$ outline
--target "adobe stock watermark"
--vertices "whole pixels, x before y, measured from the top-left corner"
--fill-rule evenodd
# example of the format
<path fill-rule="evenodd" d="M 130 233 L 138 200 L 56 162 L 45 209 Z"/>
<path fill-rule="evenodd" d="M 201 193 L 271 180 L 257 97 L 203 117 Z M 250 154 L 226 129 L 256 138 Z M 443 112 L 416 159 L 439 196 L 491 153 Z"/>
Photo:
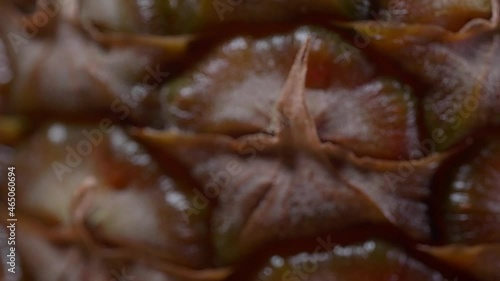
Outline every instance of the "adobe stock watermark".
<path fill-rule="evenodd" d="M 450 121 L 450 126 L 446 128 L 438 127 L 433 129 L 430 133 L 430 137 L 421 141 L 417 149 L 410 152 L 409 159 L 405 160 L 403 156 L 397 157 L 400 161 L 397 172 L 387 172 L 384 174 L 386 183 L 389 187 L 394 188 L 400 183 L 404 182 L 408 178 L 412 176 L 416 171 L 416 166 L 415 159 L 420 159 L 438 152 L 438 146 L 449 140 L 452 135 L 463 127 L 465 122 L 480 108 L 480 99 L 483 95 L 474 93 L 467 96 L 464 100 L 453 103 L 443 115 Z M 479 90 L 484 89 L 488 95 L 493 94 L 494 90 L 489 85 L 485 84 L 481 78 L 476 76 L 470 79 L 482 87 L 475 88 Z M 470 84 L 463 82 L 457 87 L 457 91 L 461 91 L 470 92 Z M 471 144 L 474 140 L 471 138 L 465 139 L 467 144 Z"/>
<path fill-rule="evenodd" d="M 235 177 L 240 176 L 247 164 L 252 162 L 256 159 L 258 152 L 264 150 L 266 147 L 265 143 L 270 136 L 269 133 L 270 128 L 265 128 L 258 133 L 253 135 L 251 139 L 248 139 L 244 142 L 240 142 L 237 148 L 237 154 L 234 154 L 240 159 L 228 161 L 224 167 L 217 171 L 209 171 L 210 180 L 204 184 L 202 190 L 193 187 L 194 196 L 191 203 L 191 207 L 182 212 L 183 217 L 186 222 L 189 222 L 191 216 L 199 215 L 201 211 L 205 209 L 210 205 L 210 201 L 218 197 L 221 193 L 224 190 L 232 184 Z M 278 123 L 288 127 L 289 120 L 282 115 L 275 111 L 274 111 L 271 117 L 272 122 L 271 130 L 275 130 L 274 126 Z M 284 113 L 285 117 L 288 113 Z"/>
<path fill-rule="evenodd" d="M 360 49 L 366 48 L 371 42 L 370 36 L 375 36 L 381 33 L 381 29 L 383 24 L 390 21 L 406 12 L 406 10 L 400 7 L 400 1 L 391 0 L 388 4 L 388 9 L 381 10 L 377 12 L 371 10 L 370 15 L 375 19 L 368 23 L 367 30 L 367 34 L 362 34 L 358 32 L 355 36 L 354 41 L 356 48 L 341 40 L 338 47 L 340 50 L 340 54 L 336 57 L 335 62 L 337 63 L 345 60 L 350 62 L 353 55 L 361 52 Z M 245 0 L 214 0 L 212 3 L 220 21 L 225 21 L 225 13 L 231 13 L 245 2 Z M 246 0 L 247 3 L 253 1 Z"/>
<path fill-rule="evenodd" d="M 75 145 L 68 145 L 65 147 L 66 155 L 64 162 L 54 161 L 51 165 L 54 172 L 59 182 L 63 181 L 65 175 L 70 174 L 79 166 L 83 163 L 84 159 L 92 154 L 95 147 L 99 146 L 103 141 L 105 136 L 113 132 L 116 128 L 110 118 L 101 119 L 97 128 L 85 129 L 81 131 L 83 138 Z M 122 121 L 129 117 L 133 109 L 137 108 L 141 101 L 151 92 L 162 84 L 170 74 L 161 70 L 159 65 L 154 69 L 149 66 L 145 69 L 147 73 L 143 78 L 142 83 L 133 87 L 129 96 L 115 99 L 111 104 L 111 112 L 117 116 L 120 121 Z"/>
<path fill-rule="evenodd" d="M 303 261 L 295 264 L 281 273 L 281 280 L 305 281 L 310 280 L 320 267 L 322 262 L 325 262 L 338 252 L 345 253 L 344 248 L 347 247 L 361 247 L 365 251 L 373 250 L 376 246 L 374 241 L 368 241 L 360 245 L 343 246 L 332 241 L 331 235 L 327 235 L 326 239 L 317 236 L 316 241 L 318 244 L 312 253 L 308 254 L 308 257 L 299 260 Z M 263 276 L 259 276 L 259 281 L 263 281 L 267 278 Z M 284 262 L 280 260 L 280 264 Z M 352 250 L 348 251 L 352 253 Z"/>
<path fill-rule="evenodd" d="M 367 47 L 371 42 L 371 38 L 375 38 L 380 35 L 384 25 L 406 14 L 407 10 L 404 6 L 404 2 L 391 0 L 387 4 L 387 9 L 381 9 L 377 11 L 371 10 L 369 14 L 373 19 L 367 22 L 366 27 L 366 33 L 356 32 L 353 39 L 354 47 L 343 41 L 340 42 L 339 47 L 341 50 L 341 54 L 335 59 L 335 63 L 343 61 L 351 62 L 351 57 L 355 54 L 361 54 L 361 50 Z"/>
<path fill-rule="evenodd" d="M 313 258 L 306 259 L 301 263 L 293 266 L 289 269 L 285 270 L 282 274 L 282 280 L 309 280 L 311 276 L 317 271 L 319 267 L 321 262 L 327 261 L 334 252 L 339 245 L 333 242 L 330 235 L 324 239 L 321 237 L 317 237 L 316 241 L 318 244 L 311 255 Z"/>
<path fill-rule="evenodd" d="M 254 4 L 258 4 L 259 0 L 213 0 L 212 4 L 221 22 L 225 20 L 224 14 L 228 12 L 234 12 L 235 9 L 240 6 L 244 3 L 248 5 Z"/>
<path fill-rule="evenodd" d="M 73 0 L 55 0 L 53 1 L 37 1 L 37 7 L 34 13 L 32 14 L 22 16 L 20 20 L 21 22 L 21 30 L 17 32 L 10 31 L 7 35 L 7 37 L 15 53 L 19 53 L 19 47 L 22 45 L 27 44 L 29 40 L 33 39 L 42 29 L 50 23 L 52 19 L 56 17 L 62 11 L 62 6 L 67 5 L 72 5 Z"/>
<path fill-rule="evenodd" d="M 368 21 L 366 25 L 366 34 L 361 33 L 357 32 L 354 38 L 354 44 L 357 48 L 362 49 L 366 48 L 371 42 L 371 38 L 377 38 L 381 33 L 384 26 L 391 22 L 396 21 L 407 13 L 408 13 L 407 8 L 405 8 L 404 2 L 396 0 L 390 0 L 387 5 L 387 9 L 381 9 L 377 11 L 371 10 L 369 14 L 372 18 L 372 20 Z"/>
<path fill-rule="evenodd" d="M 327 235 L 326 239 L 322 237 L 317 237 L 316 240 L 317 245 L 313 252 L 300 254 L 301 255 L 307 255 L 303 258 L 299 258 L 300 262 L 291 265 L 281 272 L 281 280 L 305 281 L 317 278 L 314 274 L 324 267 L 323 262 L 327 262 L 332 256 L 337 255 L 345 257 L 347 253 L 351 253 L 362 252 L 365 258 L 375 251 L 378 242 L 370 240 L 358 244 L 348 245 L 343 245 L 332 241 L 331 235 Z M 268 268 L 272 270 L 272 267 L 282 267 L 285 262 L 284 258 L 277 256 L 270 258 L 273 264 Z M 269 280 L 269 276 L 262 272 L 258 277 L 259 281 Z M 442 279 L 445 281 L 458 281 L 457 276 L 453 279 Z M 351 267 L 350 263 L 344 263 L 347 268 Z M 401 272 L 393 272 L 393 274 L 401 274 Z M 402 276 L 395 275 L 395 277 L 401 278 Z M 324 278 L 326 276 L 320 275 Z"/>
<path fill-rule="evenodd" d="M 132 281 L 136 279 L 136 276 L 131 275 L 127 274 L 126 269 L 124 268 L 122 268 L 120 272 L 113 270 L 111 272 L 112 278 L 107 281 Z"/>
<path fill-rule="evenodd" d="M 213 2 L 213 6 L 218 16 L 220 21 L 224 21 L 225 19 L 224 14 L 228 12 L 233 12 L 235 8 L 242 4 L 245 0 L 214 0 Z"/>

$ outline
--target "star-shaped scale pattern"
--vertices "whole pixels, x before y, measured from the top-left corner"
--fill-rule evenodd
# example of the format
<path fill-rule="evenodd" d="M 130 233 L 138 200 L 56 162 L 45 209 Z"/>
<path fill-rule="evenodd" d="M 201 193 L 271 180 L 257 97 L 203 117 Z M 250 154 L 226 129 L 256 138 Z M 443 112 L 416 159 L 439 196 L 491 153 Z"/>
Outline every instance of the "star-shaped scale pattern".
<path fill-rule="evenodd" d="M 208 197 L 217 199 L 212 221 L 215 243 L 223 263 L 231 261 L 251 252 L 254 248 L 276 239 L 296 238 L 368 223 L 396 225 L 408 235 L 422 241 L 428 239 L 431 231 L 427 215 L 427 207 L 424 201 L 430 193 L 428 188 L 431 175 L 445 155 L 434 155 L 418 160 L 400 162 L 357 157 L 351 152 L 330 143 L 322 143 L 319 139 L 315 127 L 304 101 L 309 43 L 305 43 L 297 55 L 276 107 L 275 117 L 268 131 L 274 132 L 248 135 L 235 139 L 228 136 L 213 134 L 193 134 L 170 131 L 165 132 L 149 130 L 137 131 L 136 135 L 162 154 L 164 159 L 175 159 L 191 170 L 191 174 L 200 184 L 202 192 Z"/>

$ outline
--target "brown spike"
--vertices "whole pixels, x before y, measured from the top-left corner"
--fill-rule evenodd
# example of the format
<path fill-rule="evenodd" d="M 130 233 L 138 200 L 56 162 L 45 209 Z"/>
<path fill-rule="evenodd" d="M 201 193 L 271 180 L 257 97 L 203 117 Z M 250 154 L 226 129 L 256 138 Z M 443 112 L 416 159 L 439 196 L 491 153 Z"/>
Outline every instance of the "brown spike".
<path fill-rule="evenodd" d="M 277 114 L 275 119 L 273 128 L 281 140 L 288 140 L 292 142 L 300 142 L 312 144 L 319 144 L 320 142 L 316 129 L 315 123 L 308 111 L 305 99 L 305 91 L 307 68 L 310 45 L 310 38 L 308 37 L 297 54 L 293 65 L 282 90 L 281 96 L 276 105 Z"/>

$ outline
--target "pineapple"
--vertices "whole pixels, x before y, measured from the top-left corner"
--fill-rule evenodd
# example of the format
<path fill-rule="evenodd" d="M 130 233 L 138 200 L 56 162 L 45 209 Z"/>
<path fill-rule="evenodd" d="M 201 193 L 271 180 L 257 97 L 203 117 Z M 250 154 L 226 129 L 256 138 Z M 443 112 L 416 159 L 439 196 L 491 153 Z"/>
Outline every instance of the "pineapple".
<path fill-rule="evenodd" d="M 500 281 L 500 24 L 499 0 L 446 0 L 313 1 L 213 0 L 150 1 L 0 0 L 0 183 L 2 280 L 63 281 L 109 280 L 208 281 L 421 280 Z"/>

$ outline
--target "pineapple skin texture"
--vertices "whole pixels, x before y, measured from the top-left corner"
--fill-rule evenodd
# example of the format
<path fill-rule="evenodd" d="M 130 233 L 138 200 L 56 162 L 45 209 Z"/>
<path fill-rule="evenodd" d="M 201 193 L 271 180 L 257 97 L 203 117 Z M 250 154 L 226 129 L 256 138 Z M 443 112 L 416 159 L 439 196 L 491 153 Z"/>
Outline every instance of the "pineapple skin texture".
<path fill-rule="evenodd" d="M 0 186 L 16 186 L 0 190 L 2 237 L 0 244 L 6 257 L 0 268 L 3 280 L 180 280 L 260 281 L 373 280 L 458 280 L 487 281 L 500 280 L 500 4 L 499 0 L 453 1 L 378 0 L 284 1 L 247 0 L 181 1 L 51 0 L 45 1 L 0 0 Z M 18 219 L 13 225 L 7 217 Z"/>

